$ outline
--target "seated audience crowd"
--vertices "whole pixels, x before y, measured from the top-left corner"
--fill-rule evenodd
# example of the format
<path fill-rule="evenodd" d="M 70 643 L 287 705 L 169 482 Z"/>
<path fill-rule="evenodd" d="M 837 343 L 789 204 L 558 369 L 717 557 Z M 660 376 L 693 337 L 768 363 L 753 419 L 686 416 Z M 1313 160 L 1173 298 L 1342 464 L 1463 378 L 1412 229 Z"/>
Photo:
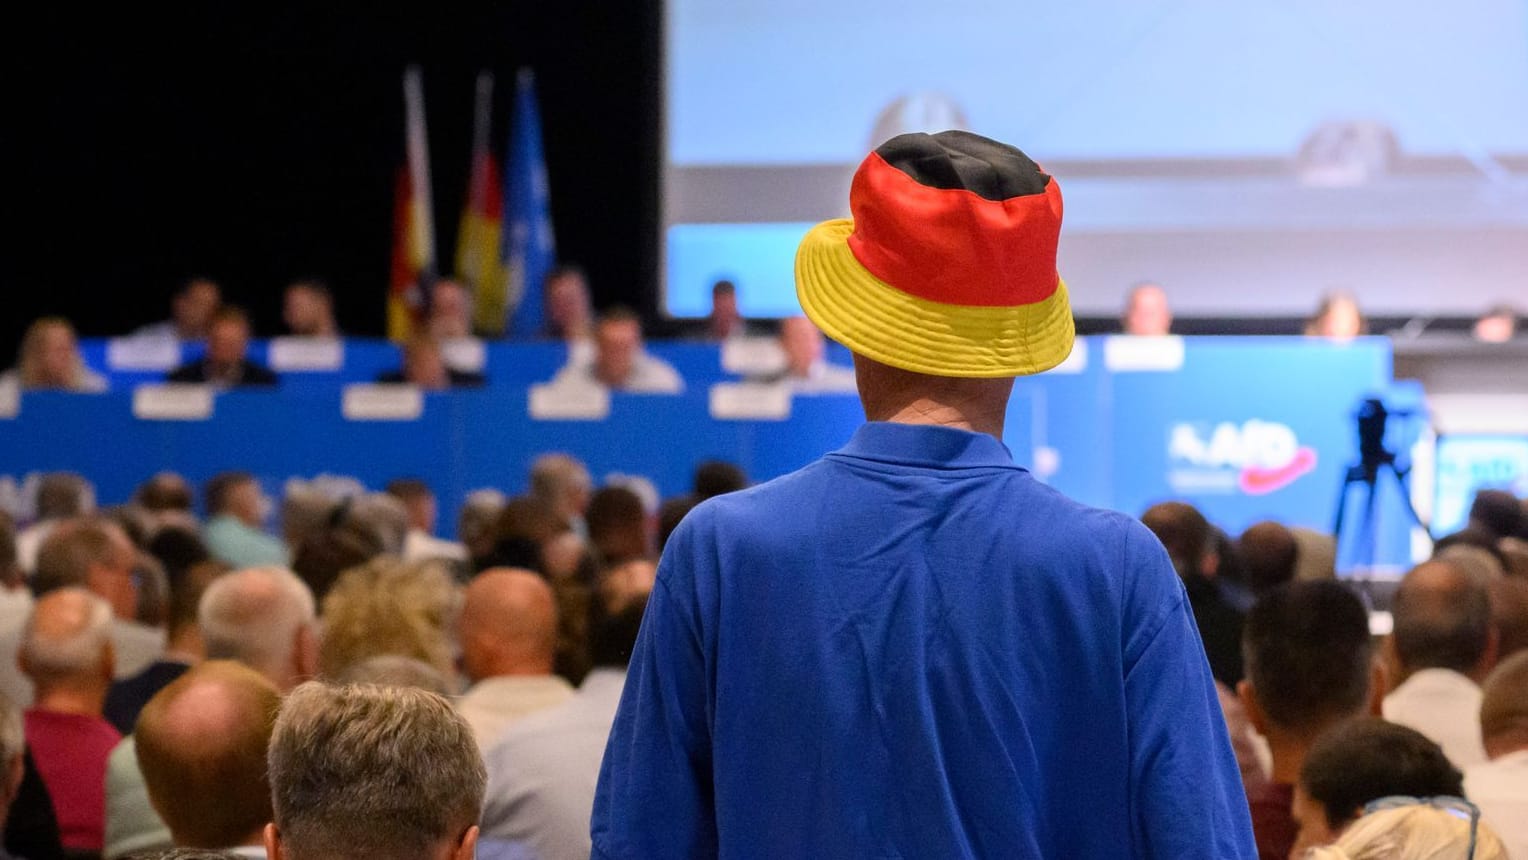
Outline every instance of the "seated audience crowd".
<path fill-rule="evenodd" d="M 567 345 L 567 363 L 550 381 L 567 385 L 596 386 L 633 393 L 672 394 L 686 390 L 685 380 L 675 368 L 646 349 L 643 320 L 629 308 L 614 306 L 596 313 L 586 276 L 578 266 L 566 265 L 555 268 L 543 282 L 544 340 Z M 130 340 L 171 346 L 177 356 L 181 345 L 195 345 L 194 359 L 169 371 L 169 382 L 209 384 L 221 388 L 279 386 L 279 375 L 250 357 L 251 321 L 244 309 L 224 303 L 220 286 L 206 277 L 192 277 L 172 296 L 170 319 L 132 331 Z M 713 284 L 711 312 L 687 328 L 667 327 L 668 333 L 719 345 L 743 341 L 771 343 L 773 356 L 742 368 L 728 368 L 750 382 L 784 384 L 797 394 L 853 391 L 853 369 L 825 361 L 823 335 L 806 317 L 790 317 L 775 324 L 745 319 L 740 310 L 738 285 L 728 279 Z M 429 391 L 486 385 L 479 332 L 484 322 L 475 313 L 473 294 L 459 281 L 438 278 L 423 293 L 428 299 L 411 335 L 400 339 L 397 369 L 378 374 L 376 383 L 410 384 Z M 109 390 L 110 378 L 85 363 L 73 325 L 59 316 L 35 319 L 22 338 L 15 366 L 0 375 L 0 393 L 47 389 L 91 393 Z M 341 338 L 332 290 L 321 280 L 306 278 L 291 282 L 282 296 L 283 337 L 315 342 Z M 1174 322 L 1168 291 L 1158 283 L 1143 280 L 1128 290 L 1117 330 L 1124 335 L 1154 337 L 1171 335 Z M 1325 294 L 1302 330 L 1306 336 L 1341 341 L 1369 333 L 1370 327 L 1353 293 L 1338 289 Z M 1519 336 L 1521 312 L 1510 303 L 1495 304 L 1476 320 L 1468 334 L 1481 343 L 1504 343 Z"/>
<path fill-rule="evenodd" d="M 625 485 L 598 486 L 576 457 L 552 452 L 533 461 L 523 497 L 477 490 L 462 507 L 454 541 L 436 535 L 436 499 L 427 484 L 402 477 L 380 494 L 342 484 L 290 484 L 280 504 L 279 530 L 265 530 L 273 505 L 250 474 L 219 474 L 202 489 L 202 520 L 190 484 L 168 472 L 149 477 L 129 503 L 98 513 L 83 477 L 52 474 L 41 482 L 35 522 L 0 521 L 0 661 L 18 672 L 0 676 L 0 857 L 414 857 L 587 858 L 596 779 L 665 536 L 696 503 L 748 486 L 737 467 L 714 461 L 697 466 L 693 492 L 655 505 Z M 1262 858 L 1466 856 L 1456 849 L 1473 839 L 1478 859 L 1528 854 L 1528 513 L 1519 499 L 1490 490 L 1479 494 L 1467 529 L 1440 542 L 1437 555 L 1404 575 L 1390 600 L 1391 633 L 1375 639 L 1365 599 L 1334 575 L 1328 538 L 1265 521 L 1228 536 L 1186 503 L 1166 501 L 1142 514 L 1179 571 L 1218 685 Z"/>
<path fill-rule="evenodd" d="M 40 480 L 28 522 L 0 519 L 0 857 L 309 857 L 313 856 L 587 858 L 595 781 L 663 544 L 682 518 L 706 498 L 746 488 L 748 479 L 730 463 L 700 463 L 691 493 L 658 503 L 626 485 L 599 486 L 576 457 L 550 452 L 532 463 L 523 497 L 484 488 L 464 499 L 452 538 L 439 536 L 437 498 L 425 482 L 401 476 L 384 491 L 291 483 L 277 505 L 251 473 L 224 472 L 197 492 L 177 474 L 152 475 L 128 503 L 100 513 L 84 477 L 55 473 Z M 1508 492 L 1480 493 L 1465 529 L 1446 538 L 1387 595 L 1390 625 L 1372 628 L 1369 600 L 1336 577 L 1331 537 L 1269 520 L 1228 535 L 1185 502 L 1164 501 L 1141 514 L 1182 578 L 1240 766 L 1261 858 L 1461 856 L 1528 857 L 1528 509 Z M 545 280 L 545 336 L 569 347 L 553 384 L 662 395 L 686 390 L 680 372 L 647 349 L 641 317 L 624 307 L 596 313 L 583 271 L 564 265 Z M 278 385 L 276 373 L 250 359 L 251 320 L 200 276 L 174 294 L 169 319 L 133 333 L 144 341 L 205 344 L 167 380 L 225 387 Z M 456 360 L 477 348 L 472 294 L 458 281 L 437 280 L 397 369 L 376 379 L 435 391 L 488 381 Z M 54 316 L 34 321 L 0 387 L 101 392 L 109 381 L 84 363 L 72 324 Z M 775 363 L 740 373 L 748 383 L 785 385 L 798 394 L 854 390 L 854 370 L 826 362 L 822 333 L 804 317 L 780 323 Z M 282 315 L 290 336 L 317 341 L 341 336 L 331 291 L 308 278 L 286 288 Z M 740 312 L 736 284 L 720 280 L 694 338 L 729 346 L 760 333 Z M 1165 337 L 1174 327 L 1166 289 L 1148 281 L 1132 287 L 1119 323 L 1128 336 Z M 1307 336 L 1345 340 L 1370 330 L 1353 294 L 1332 291 L 1306 326 Z M 1518 312 L 1504 304 L 1480 319 L 1474 337 L 1495 343 L 1515 336 Z"/>

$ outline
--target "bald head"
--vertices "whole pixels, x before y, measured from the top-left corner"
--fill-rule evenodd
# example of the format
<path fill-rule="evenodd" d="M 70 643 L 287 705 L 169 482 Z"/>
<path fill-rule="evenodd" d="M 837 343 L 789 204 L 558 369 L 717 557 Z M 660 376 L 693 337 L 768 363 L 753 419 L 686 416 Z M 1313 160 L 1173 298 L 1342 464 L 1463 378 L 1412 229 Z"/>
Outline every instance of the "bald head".
<path fill-rule="evenodd" d="M 228 661 L 211 661 L 195 667 L 151 698 L 141 713 L 135 729 L 136 753 L 152 805 L 169 828 L 177 846 L 215 848 L 260 844 L 262 826 L 272 818 L 271 796 L 266 774 L 265 754 L 280 704 L 280 693 L 270 681 L 250 668 Z"/>
<path fill-rule="evenodd" d="M 786 360 L 788 374 L 793 377 L 806 377 L 810 372 L 814 364 L 822 360 L 825 348 L 824 338 L 821 332 L 811 320 L 803 316 L 785 318 L 780 324 L 779 341 Z"/>
<path fill-rule="evenodd" d="M 895 368 L 856 353 L 853 357 L 860 396 L 868 420 L 951 426 L 1001 437 L 1008 401 L 1014 382 L 1013 378 L 980 379 L 934 376 Z"/>
<path fill-rule="evenodd" d="M 106 602 L 82 588 L 70 587 L 52 591 L 37 600 L 25 627 L 20 657 L 22 669 L 36 684 L 40 702 L 53 690 L 66 689 L 103 694 L 111 682 L 113 666 L 112 650 L 110 640 L 111 610 Z"/>
<path fill-rule="evenodd" d="M 1169 334 L 1173 318 L 1165 291 L 1161 286 L 1150 282 L 1142 282 L 1133 287 L 1128 296 L 1126 306 L 1122 315 L 1122 329 L 1125 334 L 1140 336 L 1163 336 Z"/>
<path fill-rule="evenodd" d="M 481 573 L 467 586 L 462 610 L 458 621 L 464 671 L 473 680 L 512 675 L 546 675 L 551 673 L 557 644 L 557 611 L 554 595 L 546 582 L 535 572 L 514 568 L 492 568 Z"/>
<path fill-rule="evenodd" d="M 1494 657 L 1496 638 L 1492 625 L 1490 597 L 1486 586 L 1454 564 L 1442 561 L 1431 561 L 1419 565 L 1406 575 L 1396 593 L 1392 605 L 1394 624 L 1392 643 L 1404 676 L 1426 668 L 1448 669 L 1479 679 L 1489 670 Z"/>
<path fill-rule="evenodd" d="M 1482 738 L 1488 755 L 1493 759 L 1522 750 L 1528 750 L 1528 652 L 1521 652 L 1500 663 L 1488 677 L 1482 688 L 1481 721 Z"/>

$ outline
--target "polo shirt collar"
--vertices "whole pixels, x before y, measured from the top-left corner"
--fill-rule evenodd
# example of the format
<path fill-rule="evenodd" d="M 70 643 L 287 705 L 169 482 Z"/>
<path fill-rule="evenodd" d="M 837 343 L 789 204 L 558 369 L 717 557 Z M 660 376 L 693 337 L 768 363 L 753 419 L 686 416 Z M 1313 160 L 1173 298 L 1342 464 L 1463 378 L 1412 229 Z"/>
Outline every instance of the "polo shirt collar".
<path fill-rule="evenodd" d="M 948 427 L 884 422 L 868 422 L 859 428 L 849 442 L 834 454 L 859 459 L 910 466 L 954 469 L 1015 467 L 1011 453 L 1004 444 L 989 434 Z"/>

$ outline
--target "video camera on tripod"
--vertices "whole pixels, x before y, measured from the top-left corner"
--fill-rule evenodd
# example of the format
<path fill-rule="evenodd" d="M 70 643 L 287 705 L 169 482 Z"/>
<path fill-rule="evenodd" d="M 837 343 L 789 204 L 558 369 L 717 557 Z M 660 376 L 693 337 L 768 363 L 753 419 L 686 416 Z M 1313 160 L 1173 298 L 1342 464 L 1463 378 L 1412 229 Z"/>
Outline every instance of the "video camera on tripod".
<path fill-rule="evenodd" d="M 1385 446 L 1388 424 L 1390 417 L 1409 418 L 1424 413 L 1418 409 L 1390 409 L 1380 397 L 1368 397 L 1362 401 L 1354 415 L 1359 443 L 1359 460 L 1347 468 L 1338 496 L 1333 535 L 1341 544 L 1349 490 L 1356 483 L 1364 488 L 1363 517 L 1357 538 L 1372 558 L 1376 531 L 1375 513 L 1377 484 L 1381 473 L 1387 470 L 1395 480 L 1406 510 L 1414 524 L 1430 537 L 1430 532 L 1413 505 L 1407 481 L 1411 468 L 1410 463 L 1403 463 L 1395 452 Z"/>

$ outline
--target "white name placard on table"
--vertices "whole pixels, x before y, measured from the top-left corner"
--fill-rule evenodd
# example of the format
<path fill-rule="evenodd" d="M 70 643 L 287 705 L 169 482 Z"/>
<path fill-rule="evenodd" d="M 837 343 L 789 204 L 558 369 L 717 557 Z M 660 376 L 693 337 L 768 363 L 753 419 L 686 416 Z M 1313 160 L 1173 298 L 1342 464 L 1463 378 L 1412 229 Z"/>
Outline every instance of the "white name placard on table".
<path fill-rule="evenodd" d="M 718 420 L 761 420 L 782 421 L 788 419 L 791 413 L 792 393 L 788 385 L 774 383 L 720 383 L 712 386 L 709 392 L 709 410 L 712 417 Z"/>
<path fill-rule="evenodd" d="M 270 341 L 268 358 L 271 369 L 278 372 L 332 372 L 342 369 L 344 361 L 344 342 L 337 338 L 307 337 L 277 337 Z"/>
<path fill-rule="evenodd" d="M 353 384 L 343 388 L 341 408 L 343 417 L 351 421 L 415 421 L 423 415 L 424 393 L 417 386 L 406 384 Z"/>
<path fill-rule="evenodd" d="M 106 360 L 110 369 L 124 371 L 169 370 L 179 366 L 181 353 L 179 342 L 172 337 L 115 337 L 108 341 Z"/>
<path fill-rule="evenodd" d="M 610 414 L 610 393 L 604 387 L 592 384 L 563 382 L 534 385 L 530 387 L 528 395 L 528 414 L 535 420 L 572 420 L 591 421 L 604 420 Z"/>
<path fill-rule="evenodd" d="M 133 390 L 132 410 L 134 417 L 143 420 L 168 421 L 201 421 L 210 419 L 213 413 L 215 398 L 215 390 L 213 386 L 202 384 L 170 383 L 141 385 Z"/>

